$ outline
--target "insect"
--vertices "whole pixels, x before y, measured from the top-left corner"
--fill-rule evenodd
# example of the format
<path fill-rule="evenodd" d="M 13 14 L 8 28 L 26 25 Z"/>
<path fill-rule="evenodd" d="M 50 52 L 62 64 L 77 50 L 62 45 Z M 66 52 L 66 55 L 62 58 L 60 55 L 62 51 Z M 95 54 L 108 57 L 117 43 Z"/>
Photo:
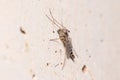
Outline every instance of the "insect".
<path fill-rule="evenodd" d="M 74 58 L 75 59 L 74 51 L 75 52 L 73 49 L 72 42 L 71 43 L 71 38 L 69 36 L 69 32 L 71 32 L 67 29 L 65 28 L 67 27 L 65 27 L 61 24 L 54 18 L 50 9 L 49 8 L 50 16 L 51 16 L 50 18 L 47 14 L 46 16 L 53 24 L 59 28 L 57 31 L 57 32 L 59 36 L 59 38 L 51 39 L 50 40 L 50 41 L 54 41 L 60 39 L 63 44 L 63 45 L 65 49 L 65 54 L 62 70 L 64 66 L 66 61 L 66 57 L 67 59 L 71 59 L 74 63 L 75 62 Z M 77 57 L 79 56 L 75 53 Z"/>

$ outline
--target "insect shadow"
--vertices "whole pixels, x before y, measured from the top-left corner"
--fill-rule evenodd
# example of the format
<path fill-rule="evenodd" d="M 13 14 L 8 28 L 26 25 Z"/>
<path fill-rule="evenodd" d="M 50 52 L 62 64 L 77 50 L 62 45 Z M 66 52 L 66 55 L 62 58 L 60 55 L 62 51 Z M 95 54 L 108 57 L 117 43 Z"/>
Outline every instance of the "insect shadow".
<path fill-rule="evenodd" d="M 69 37 L 69 33 L 70 31 L 68 29 L 66 29 L 66 27 L 63 26 L 63 24 L 60 23 L 53 17 L 51 10 L 49 9 L 49 12 L 51 17 L 50 17 L 47 14 L 46 16 L 56 26 L 60 29 L 57 30 L 57 32 L 59 36 L 59 38 L 55 38 L 55 39 L 50 39 L 50 41 L 55 41 L 60 39 L 63 44 L 65 50 L 65 56 L 64 56 L 63 67 L 62 67 L 62 70 L 64 68 L 65 65 L 65 62 L 66 62 L 66 57 L 67 59 L 71 59 L 72 61 L 75 62 L 74 58 L 75 59 L 75 55 L 78 57 L 78 56 L 73 48 L 73 46 L 72 46 L 72 41 L 71 41 L 71 38 Z M 74 55 L 75 54 L 75 55 Z"/>

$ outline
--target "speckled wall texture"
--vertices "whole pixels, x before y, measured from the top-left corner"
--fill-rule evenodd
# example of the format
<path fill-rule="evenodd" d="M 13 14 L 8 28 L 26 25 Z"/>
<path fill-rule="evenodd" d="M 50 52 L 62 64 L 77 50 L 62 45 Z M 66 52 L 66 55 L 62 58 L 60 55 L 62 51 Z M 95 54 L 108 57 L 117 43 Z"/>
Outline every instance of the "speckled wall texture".
<path fill-rule="evenodd" d="M 120 36 L 119 38 L 120 30 L 120 4 L 119 6 L 120 0 L 0 0 L 0 80 L 120 80 L 120 61 L 119 63 L 120 57 Z M 70 35 L 73 47 L 73 52 L 79 56 L 75 58 L 75 63 L 70 59 L 66 59 L 65 65 L 62 70 L 64 60 L 65 52 L 65 48 L 60 40 L 52 41 L 49 40 L 52 39 L 59 38 L 57 31 L 59 28 L 54 25 L 46 16 L 46 15 L 50 16 L 49 10 L 51 10 L 53 16 L 57 20 L 62 24 L 68 29 L 70 30 L 69 37 Z"/>

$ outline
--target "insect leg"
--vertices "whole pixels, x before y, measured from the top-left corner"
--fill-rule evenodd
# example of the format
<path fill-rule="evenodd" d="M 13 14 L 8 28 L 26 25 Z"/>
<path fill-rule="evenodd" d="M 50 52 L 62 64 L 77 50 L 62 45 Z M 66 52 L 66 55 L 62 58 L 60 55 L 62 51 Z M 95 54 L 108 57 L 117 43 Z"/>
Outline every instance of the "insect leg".
<path fill-rule="evenodd" d="M 56 39 L 50 39 L 50 41 L 55 41 L 60 39 L 58 38 L 54 38 Z"/>
<path fill-rule="evenodd" d="M 62 69 L 62 71 L 65 65 L 66 60 L 66 56 L 65 54 L 64 59 Z"/>

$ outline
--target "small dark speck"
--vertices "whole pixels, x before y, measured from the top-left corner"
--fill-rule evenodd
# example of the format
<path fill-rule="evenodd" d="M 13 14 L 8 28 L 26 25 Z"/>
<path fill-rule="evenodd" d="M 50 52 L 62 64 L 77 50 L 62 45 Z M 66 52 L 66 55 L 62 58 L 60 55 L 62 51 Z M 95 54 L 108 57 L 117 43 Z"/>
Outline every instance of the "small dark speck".
<path fill-rule="evenodd" d="M 88 10 L 88 13 L 91 14 L 93 12 L 90 10 Z"/>
<path fill-rule="evenodd" d="M 101 19 L 102 17 L 103 19 L 103 14 L 102 13 L 99 15 Z"/>
<path fill-rule="evenodd" d="M 25 42 L 25 51 L 27 52 L 29 50 L 29 46 L 28 42 Z"/>
<path fill-rule="evenodd" d="M 90 54 L 89 57 L 90 58 L 91 58 Z"/>
<path fill-rule="evenodd" d="M 54 52 L 57 53 L 57 50 Z"/>
<path fill-rule="evenodd" d="M 33 74 L 32 77 L 33 79 L 35 76 L 35 74 Z"/>
<path fill-rule="evenodd" d="M 49 66 L 49 63 L 46 63 L 47 66 Z"/>
<path fill-rule="evenodd" d="M 45 42 L 45 40 L 42 41 Z"/>
<path fill-rule="evenodd" d="M 85 64 L 82 68 L 82 72 L 86 72 L 87 67 L 86 66 Z"/>
<path fill-rule="evenodd" d="M 60 64 L 62 65 L 64 63 L 61 62 Z"/>
<path fill-rule="evenodd" d="M 102 39 L 100 41 L 102 44 L 104 40 Z"/>
<path fill-rule="evenodd" d="M 89 24 L 85 24 L 85 27 L 89 26 L 87 25 Z"/>
<path fill-rule="evenodd" d="M 22 29 L 24 28 L 20 27 L 20 31 L 22 34 L 26 34 L 25 30 Z"/>
<path fill-rule="evenodd" d="M 55 31 L 52 32 L 55 33 Z"/>
<path fill-rule="evenodd" d="M 86 49 L 86 52 L 88 52 L 88 49 Z"/>
<path fill-rule="evenodd" d="M 6 43 L 5 47 L 8 49 L 9 47 Z"/>

